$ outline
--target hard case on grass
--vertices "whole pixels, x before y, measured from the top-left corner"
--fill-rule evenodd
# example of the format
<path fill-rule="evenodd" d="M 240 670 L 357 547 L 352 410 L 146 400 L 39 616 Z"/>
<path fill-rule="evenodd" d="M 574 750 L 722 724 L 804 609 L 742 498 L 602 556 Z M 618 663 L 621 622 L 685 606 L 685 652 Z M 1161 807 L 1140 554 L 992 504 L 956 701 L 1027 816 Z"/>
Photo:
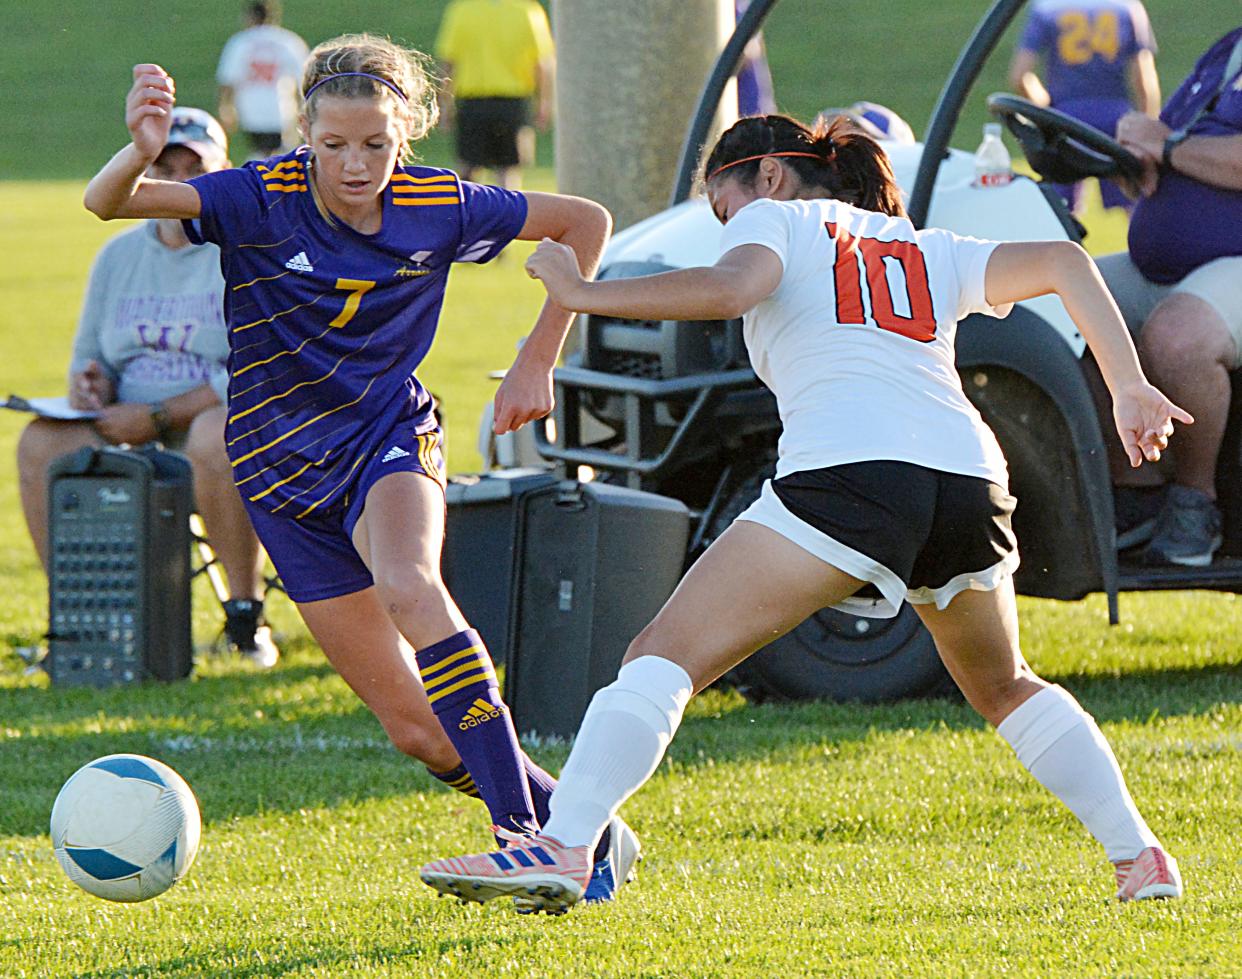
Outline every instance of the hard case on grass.
<path fill-rule="evenodd" d="M 137 682 L 151 678 L 169 681 L 189 676 L 193 661 L 190 610 L 190 519 L 193 497 L 190 463 L 183 456 L 154 448 L 136 450 L 86 447 L 55 460 L 49 468 L 49 648 L 47 668 L 54 685 L 95 686 Z"/>
<path fill-rule="evenodd" d="M 545 469 L 515 468 L 450 479 L 446 489 L 447 517 L 441 569 L 446 585 L 468 622 L 480 633 L 496 665 L 507 661 L 510 620 L 519 530 L 520 502 L 527 493 L 557 485 L 558 477 Z"/>
<path fill-rule="evenodd" d="M 572 737 L 595 691 L 613 681 L 628 644 L 655 615 L 681 578 L 689 528 L 689 513 L 682 501 L 608 484 L 565 482 L 527 494 L 521 504 L 520 532 L 505 692 L 518 731 Z"/>

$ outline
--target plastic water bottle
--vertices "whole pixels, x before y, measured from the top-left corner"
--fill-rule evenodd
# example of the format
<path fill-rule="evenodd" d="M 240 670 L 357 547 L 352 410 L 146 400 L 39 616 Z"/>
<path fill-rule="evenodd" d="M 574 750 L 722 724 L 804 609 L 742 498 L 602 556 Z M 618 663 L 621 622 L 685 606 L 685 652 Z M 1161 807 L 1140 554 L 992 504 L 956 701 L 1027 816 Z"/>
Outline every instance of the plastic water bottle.
<path fill-rule="evenodd" d="M 997 123 L 988 123 L 983 126 L 983 140 L 974 156 L 975 176 L 974 186 L 983 188 L 1004 186 L 1010 183 L 1012 176 L 1010 155 L 1001 138 L 1001 125 Z"/>

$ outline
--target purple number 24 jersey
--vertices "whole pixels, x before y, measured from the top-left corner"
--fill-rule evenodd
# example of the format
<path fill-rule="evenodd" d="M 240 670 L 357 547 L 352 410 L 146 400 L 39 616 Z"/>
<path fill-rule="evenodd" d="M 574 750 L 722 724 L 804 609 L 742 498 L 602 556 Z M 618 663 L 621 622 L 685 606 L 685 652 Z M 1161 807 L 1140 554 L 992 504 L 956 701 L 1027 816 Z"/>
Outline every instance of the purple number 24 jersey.
<path fill-rule="evenodd" d="M 452 171 L 418 166 L 397 168 L 382 195 L 382 227 L 376 234 L 362 234 L 339 222 L 332 228 L 319 213 L 308 185 L 306 147 L 284 156 L 200 176 L 191 181 L 201 198 L 201 217 L 184 223 L 191 240 L 220 246 L 230 347 L 227 449 L 243 499 L 272 513 L 298 518 L 348 506 L 352 480 L 397 425 L 413 425 L 418 434 L 435 428 L 430 396 L 413 375 L 433 341 L 450 266 L 454 261 L 487 262 L 518 234 L 526 219 L 526 199 L 518 193 L 462 181 Z"/>

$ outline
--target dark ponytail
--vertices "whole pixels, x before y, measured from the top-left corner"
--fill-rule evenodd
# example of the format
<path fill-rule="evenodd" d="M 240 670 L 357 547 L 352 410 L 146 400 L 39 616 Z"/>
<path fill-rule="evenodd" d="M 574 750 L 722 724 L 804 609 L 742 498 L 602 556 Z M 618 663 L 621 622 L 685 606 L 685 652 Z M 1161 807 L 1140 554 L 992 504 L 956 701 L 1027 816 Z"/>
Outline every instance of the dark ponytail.
<path fill-rule="evenodd" d="M 702 171 L 704 184 L 726 174 L 749 184 L 756 178 L 761 158 L 779 156 L 783 164 L 791 168 L 808 188 L 823 188 L 829 197 L 869 210 L 904 217 L 905 211 L 890 161 L 880 144 L 854 127 L 846 117 L 818 121 L 812 130 L 786 115 L 744 117 L 723 134 L 706 159 Z"/>

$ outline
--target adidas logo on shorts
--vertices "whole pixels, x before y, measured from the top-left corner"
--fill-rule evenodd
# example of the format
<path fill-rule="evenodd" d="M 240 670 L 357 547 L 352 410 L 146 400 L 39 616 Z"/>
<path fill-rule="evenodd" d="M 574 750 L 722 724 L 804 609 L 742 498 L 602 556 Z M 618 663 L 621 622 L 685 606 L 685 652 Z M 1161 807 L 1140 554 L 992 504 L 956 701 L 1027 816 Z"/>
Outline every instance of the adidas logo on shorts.
<path fill-rule="evenodd" d="M 458 725 L 459 729 L 464 731 L 496 718 L 504 716 L 505 710 L 501 707 L 492 705 L 478 697 L 461 719 Z"/>
<path fill-rule="evenodd" d="M 294 271 L 307 272 L 313 272 L 314 269 L 305 252 L 301 251 L 296 255 L 285 263 L 285 267 Z"/>
<path fill-rule="evenodd" d="M 411 453 L 398 446 L 392 446 L 382 459 L 382 463 L 387 463 L 399 458 L 408 457 Z"/>

